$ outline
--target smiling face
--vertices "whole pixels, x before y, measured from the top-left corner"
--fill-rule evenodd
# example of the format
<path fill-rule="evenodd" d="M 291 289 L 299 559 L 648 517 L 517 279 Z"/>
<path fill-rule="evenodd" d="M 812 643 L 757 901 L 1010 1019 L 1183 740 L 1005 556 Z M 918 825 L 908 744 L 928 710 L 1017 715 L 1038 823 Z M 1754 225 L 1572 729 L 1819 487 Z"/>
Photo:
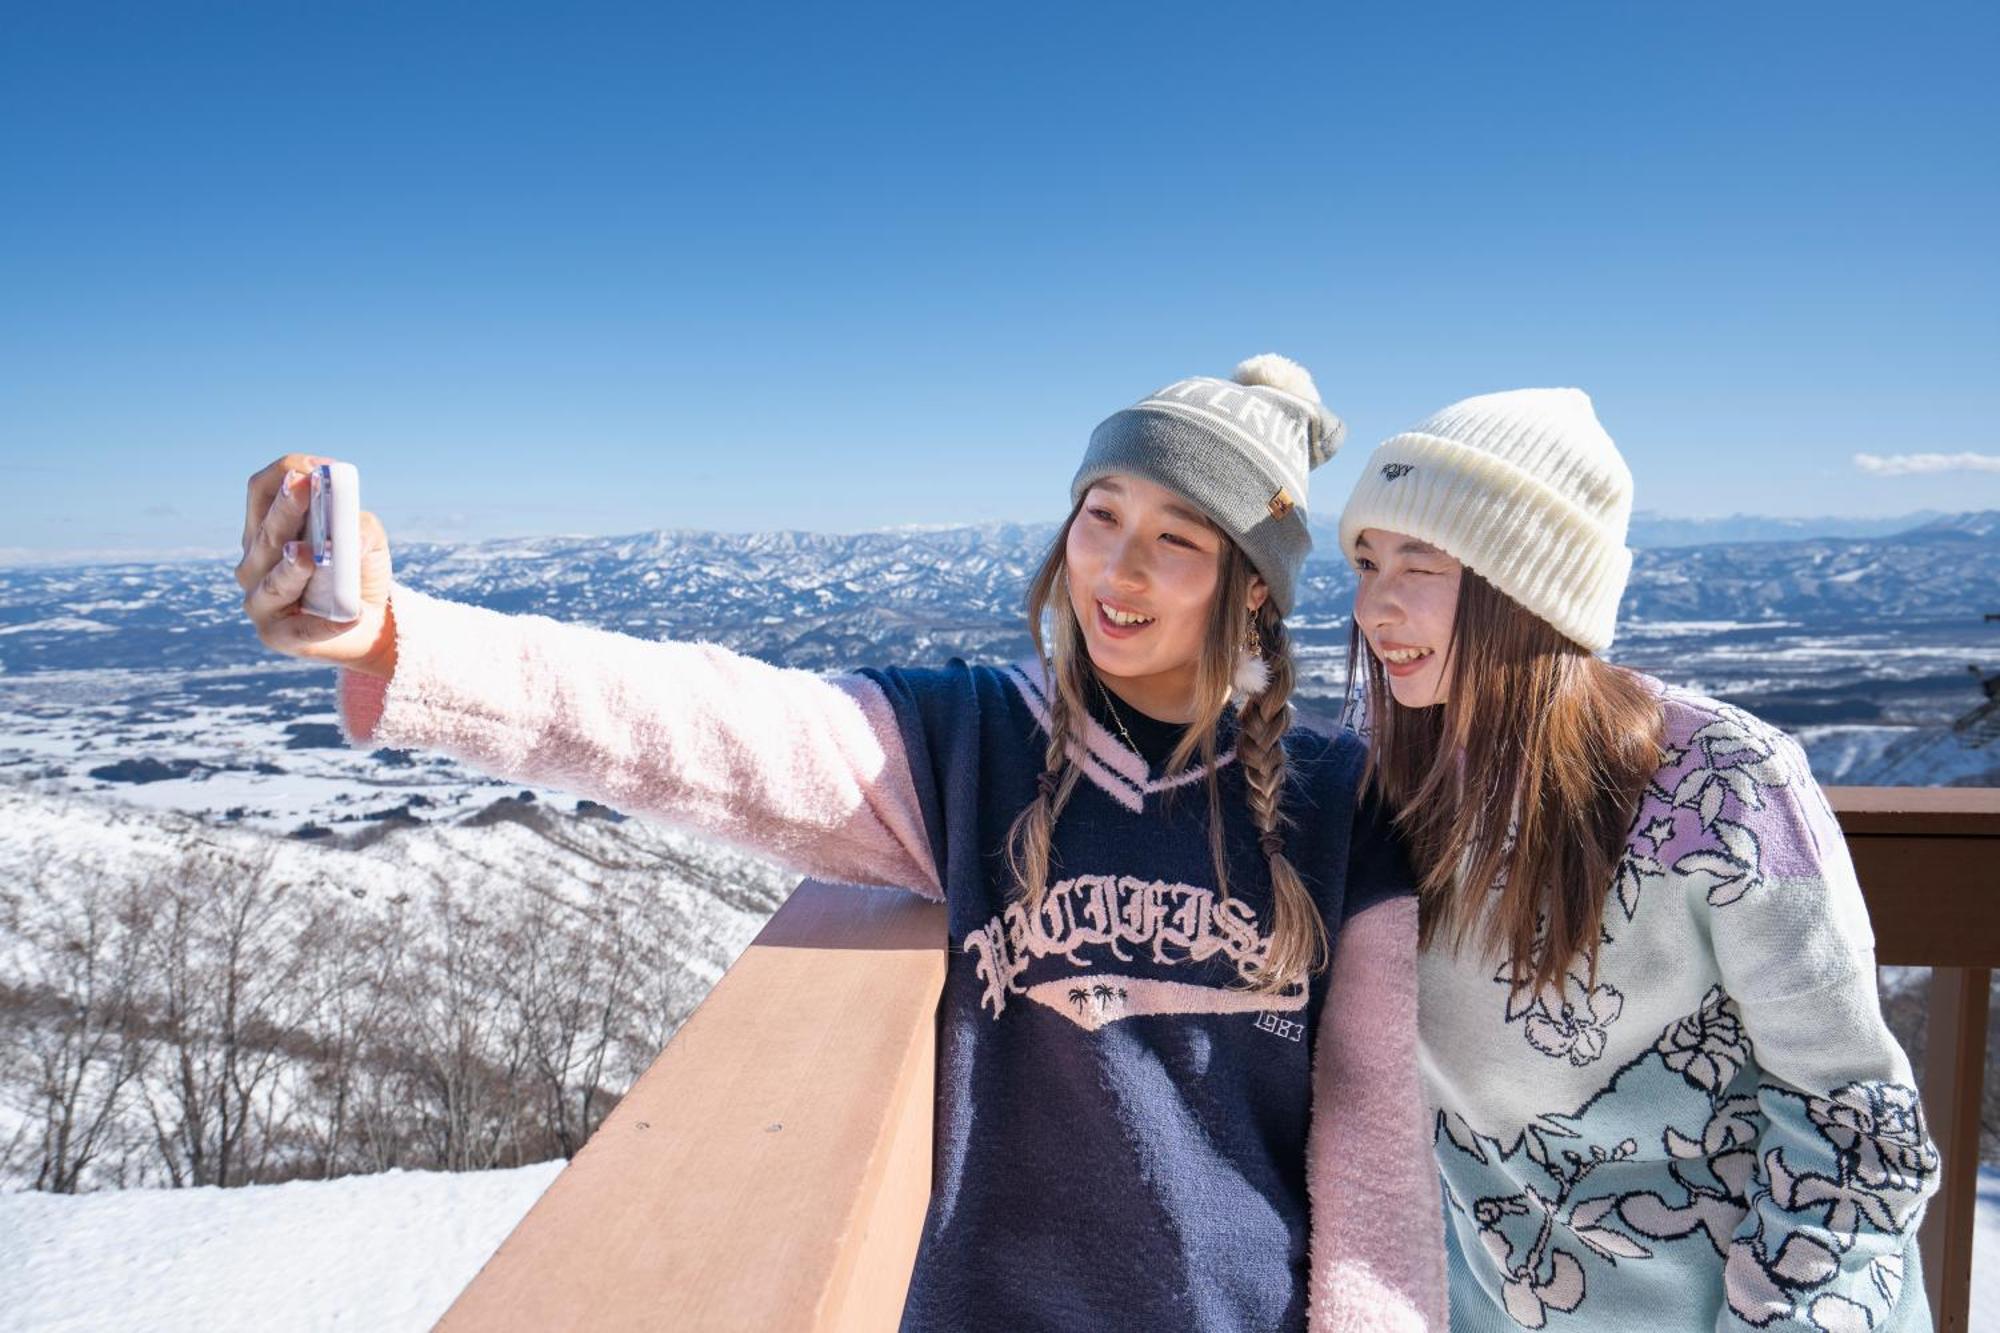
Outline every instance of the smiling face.
<path fill-rule="evenodd" d="M 1360 532 L 1353 557 L 1359 579 L 1355 596 L 1355 621 L 1372 654 L 1381 662 L 1397 704 L 1407 708 L 1425 708 L 1444 702 L 1448 692 L 1450 648 L 1463 570 L 1462 563 L 1435 547 L 1404 534 L 1370 528 Z"/>
<path fill-rule="evenodd" d="M 1063 550 L 1069 599 L 1093 666 L 1114 694 L 1151 717 L 1183 722 L 1193 715 L 1196 668 L 1210 624 L 1227 537 L 1175 491 L 1140 477 L 1119 473 L 1092 484 L 1070 526 Z M 1268 591 L 1261 580 L 1254 580 L 1248 606 L 1260 606 Z"/>

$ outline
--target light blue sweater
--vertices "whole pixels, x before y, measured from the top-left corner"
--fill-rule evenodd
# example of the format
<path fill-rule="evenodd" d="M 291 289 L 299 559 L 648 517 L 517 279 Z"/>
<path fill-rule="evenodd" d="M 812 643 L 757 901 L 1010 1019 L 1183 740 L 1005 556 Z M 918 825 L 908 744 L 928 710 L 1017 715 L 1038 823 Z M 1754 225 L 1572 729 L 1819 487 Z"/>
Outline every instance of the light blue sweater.
<path fill-rule="evenodd" d="M 1434 949 L 1421 963 L 1422 1056 L 1445 1195 L 1454 1330 L 1918 1330 L 1932 1327 L 1917 1266 L 1916 1225 L 1940 1172 L 1904 1054 L 1881 1020 L 1869 922 L 1842 835 L 1795 742 L 1740 710 L 1662 685 L 1667 734 L 1662 763 L 1634 823 L 1607 909 L 1597 984 L 1572 974 L 1561 996 L 1510 996 L 1504 965 Z"/>

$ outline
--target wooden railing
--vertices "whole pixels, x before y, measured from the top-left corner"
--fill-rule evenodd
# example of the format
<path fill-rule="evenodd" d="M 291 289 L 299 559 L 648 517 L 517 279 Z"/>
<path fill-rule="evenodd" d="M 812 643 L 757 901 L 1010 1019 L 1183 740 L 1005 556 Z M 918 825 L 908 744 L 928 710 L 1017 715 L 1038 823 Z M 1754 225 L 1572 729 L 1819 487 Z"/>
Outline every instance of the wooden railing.
<path fill-rule="evenodd" d="M 929 1194 L 936 1002 L 944 978 L 944 912 L 912 896 L 806 884 L 790 899 L 463 1293 L 439 1325 L 448 1332 L 580 1329 L 890 1329 L 898 1319 Z M 1940 1333 L 1966 1331 L 1990 977 L 2000 960 L 2000 789 L 1840 788 L 1829 792 L 1849 840 L 1874 923 L 1880 962 L 1933 967 L 1923 1083 L 1928 1119 L 1944 1157 L 1946 1181 L 1920 1236 L 1931 1305 Z"/>
<path fill-rule="evenodd" d="M 879 1330 L 897 1324 L 930 1191 L 936 1005 L 945 964 L 943 908 L 908 894 L 807 884 L 794 893 L 450 1308 L 438 1328 L 473 1333 L 552 1333 L 556 1330 Z"/>

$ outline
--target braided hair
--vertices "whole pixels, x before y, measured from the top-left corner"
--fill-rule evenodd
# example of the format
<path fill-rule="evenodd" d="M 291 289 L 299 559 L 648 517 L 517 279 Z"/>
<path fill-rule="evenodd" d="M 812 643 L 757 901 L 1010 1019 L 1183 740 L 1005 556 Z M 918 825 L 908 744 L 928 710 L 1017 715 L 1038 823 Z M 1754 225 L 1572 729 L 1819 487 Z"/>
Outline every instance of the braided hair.
<path fill-rule="evenodd" d="M 1268 598 L 1254 614 L 1269 679 L 1267 687 L 1239 709 L 1237 747 L 1252 818 L 1269 870 L 1273 900 L 1268 952 L 1245 971 L 1246 984 L 1258 992 L 1286 991 L 1326 965 L 1330 956 L 1326 928 L 1304 882 L 1285 854 L 1286 818 L 1280 806 L 1287 768 L 1283 738 L 1291 723 L 1290 695 L 1296 678 L 1282 616 Z M 1031 637 L 1048 682 L 1047 745 L 1034 796 L 1010 827 L 1005 852 L 1018 897 L 1031 916 L 1041 909 L 1050 878 L 1052 831 L 1082 774 L 1070 747 L 1086 726 L 1088 690 L 1095 687 L 1095 672 L 1068 594 L 1065 561 L 1068 533 L 1078 511 L 1071 511 L 1030 583 L 1027 606 Z M 1211 853 L 1219 896 L 1229 898 L 1225 829 L 1217 771 L 1217 726 L 1228 706 L 1238 656 L 1246 635 L 1245 608 L 1256 571 L 1239 547 L 1225 539 L 1220 575 L 1196 669 L 1194 716 L 1167 764 L 1169 773 L 1181 772 L 1198 756 L 1206 767 Z M 1044 636 L 1044 615 L 1052 622 L 1053 634 Z"/>
<path fill-rule="evenodd" d="M 1290 822 L 1280 806 L 1287 766 L 1283 738 L 1291 725 L 1295 673 L 1282 617 L 1268 600 L 1254 613 L 1270 680 L 1266 687 L 1240 707 L 1237 750 L 1260 847 L 1267 861 L 1273 893 L 1270 951 L 1259 974 L 1288 980 L 1324 969 L 1330 958 L 1330 947 L 1324 922 L 1299 873 L 1285 854 L 1284 830 Z"/>

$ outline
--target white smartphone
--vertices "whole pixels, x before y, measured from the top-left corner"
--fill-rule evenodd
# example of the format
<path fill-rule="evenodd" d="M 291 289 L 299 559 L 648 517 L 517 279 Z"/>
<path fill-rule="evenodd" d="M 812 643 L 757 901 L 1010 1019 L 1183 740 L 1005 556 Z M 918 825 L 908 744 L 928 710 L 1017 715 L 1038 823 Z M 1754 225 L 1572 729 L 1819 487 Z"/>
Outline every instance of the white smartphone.
<path fill-rule="evenodd" d="M 334 622 L 352 622 L 362 615 L 361 580 L 360 502 L 358 471 L 353 464 L 335 462 L 321 465 L 310 472 L 311 490 L 306 540 L 315 567 L 302 601 L 303 610 Z"/>

